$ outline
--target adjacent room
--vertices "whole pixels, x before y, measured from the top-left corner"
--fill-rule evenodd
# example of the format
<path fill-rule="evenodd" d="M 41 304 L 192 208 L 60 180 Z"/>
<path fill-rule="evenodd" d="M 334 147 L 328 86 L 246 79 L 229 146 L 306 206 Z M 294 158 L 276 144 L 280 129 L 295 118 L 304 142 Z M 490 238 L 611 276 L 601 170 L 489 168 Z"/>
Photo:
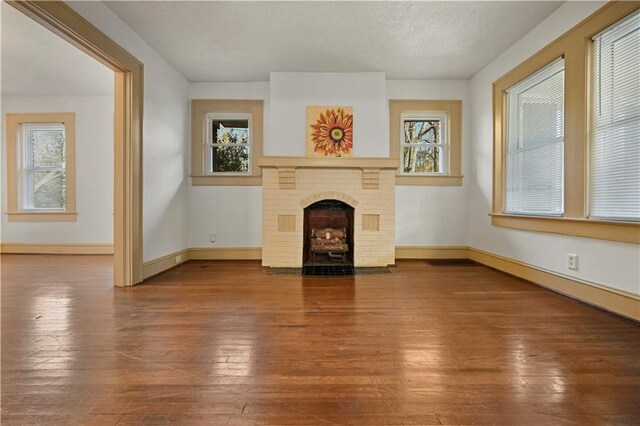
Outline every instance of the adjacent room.
<path fill-rule="evenodd" d="M 36 1 L 1 1 L 1 16 L 2 216 L 0 223 L 1 336 L 0 421 L 8 425 L 247 424 L 298 425 L 639 424 L 640 415 L 640 1 Z"/>

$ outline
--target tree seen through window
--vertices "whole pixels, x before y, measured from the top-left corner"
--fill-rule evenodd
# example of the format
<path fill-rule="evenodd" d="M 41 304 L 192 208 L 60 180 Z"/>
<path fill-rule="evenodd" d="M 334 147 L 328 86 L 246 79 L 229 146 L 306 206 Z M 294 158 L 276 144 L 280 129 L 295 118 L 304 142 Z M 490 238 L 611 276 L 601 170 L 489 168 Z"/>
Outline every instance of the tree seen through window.
<path fill-rule="evenodd" d="M 442 123 L 442 119 L 405 119 L 403 122 L 403 173 L 441 173 L 442 140 L 441 131 Z"/>
<path fill-rule="evenodd" d="M 212 125 L 213 141 L 210 148 L 211 162 L 211 172 L 216 173 L 247 173 L 249 170 L 249 163 L 250 147 L 249 120 L 245 119 L 215 119 L 211 121 Z"/>

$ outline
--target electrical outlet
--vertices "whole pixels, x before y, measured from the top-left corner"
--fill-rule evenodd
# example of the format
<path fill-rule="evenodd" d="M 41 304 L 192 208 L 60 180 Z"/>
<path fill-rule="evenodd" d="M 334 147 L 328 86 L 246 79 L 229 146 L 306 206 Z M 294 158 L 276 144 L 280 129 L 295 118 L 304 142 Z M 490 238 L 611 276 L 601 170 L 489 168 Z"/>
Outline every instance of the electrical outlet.
<path fill-rule="evenodd" d="M 568 263 L 567 265 L 569 269 L 574 270 L 578 270 L 578 255 L 574 254 L 568 254 Z"/>
<path fill-rule="evenodd" d="M 211 243 L 215 243 L 216 241 L 217 235 L 215 233 L 211 233 L 210 236 L 210 241 Z"/>
<path fill-rule="evenodd" d="M 181 255 L 177 255 L 176 257 L 175 255 L 175 263 L 177 264 L 181 262 L 182 261 L 182 257 Z"/>

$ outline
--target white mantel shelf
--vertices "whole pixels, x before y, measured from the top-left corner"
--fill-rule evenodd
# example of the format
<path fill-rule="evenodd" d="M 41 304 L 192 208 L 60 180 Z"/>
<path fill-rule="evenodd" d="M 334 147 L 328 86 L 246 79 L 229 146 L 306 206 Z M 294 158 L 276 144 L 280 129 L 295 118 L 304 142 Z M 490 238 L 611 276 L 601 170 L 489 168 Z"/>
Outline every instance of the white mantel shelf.
<path fill-rule="evenodd" d="M 395 158 L 356 157 L 342 158 L 324 158 L 302 157 L 284 157 L 269 156 L 265 157 L 261 157 L 257 159 L 257 165 L 261 168 L 314 168 L 337 169 L 397 169 L 399 166 L 399 159 Z"/>

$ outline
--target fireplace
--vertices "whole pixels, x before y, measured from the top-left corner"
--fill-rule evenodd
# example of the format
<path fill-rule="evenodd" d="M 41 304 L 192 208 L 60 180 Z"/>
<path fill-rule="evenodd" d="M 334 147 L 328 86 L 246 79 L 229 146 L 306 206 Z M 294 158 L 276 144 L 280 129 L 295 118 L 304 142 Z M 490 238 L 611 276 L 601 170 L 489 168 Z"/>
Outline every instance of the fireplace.
<path fill-rule="evenodd" d="M 303 240 L 303 264 L 332 264 L 339 260 L 343 263 L 353 265 L 354 241 L 353 235 L 354 209 L 350 206 L 342 201 L 330 199 L 326 199 L 313 203 L 304 209 Z M 346 234 L 345 237 L 348 248 L 347 253 L 312 253 L 310 241 L 312 236 L 312 230 L 319 230 L 321 229 L 330 229 L 345 230 Z M 340 258 L 344 255 L 344 259 Z"/>
<path fill-rule="evenodd" d="M 300 268 L 310 260 L 310 239 L 311 229 L 323 229 L 322 235 L 326 235 L 327 228 L 340 229 L 345 228 L 347 249 L 345 262 L 357 267 L 374 267 L 392 265 L 395 260 L 394 230 L 395 226 L 395 170 L 398 164 L 397 159 L 377 158 L 344 158 L 322 159 L 299 157 L 262 157 L 257 161 L 262 170 L 263 218 L 262 265 L 268 267 Z M 328 263 L 328 255 L 317 256 L 317 262 Z M 332 240 L 338 233 L 329 232 Z"/>

